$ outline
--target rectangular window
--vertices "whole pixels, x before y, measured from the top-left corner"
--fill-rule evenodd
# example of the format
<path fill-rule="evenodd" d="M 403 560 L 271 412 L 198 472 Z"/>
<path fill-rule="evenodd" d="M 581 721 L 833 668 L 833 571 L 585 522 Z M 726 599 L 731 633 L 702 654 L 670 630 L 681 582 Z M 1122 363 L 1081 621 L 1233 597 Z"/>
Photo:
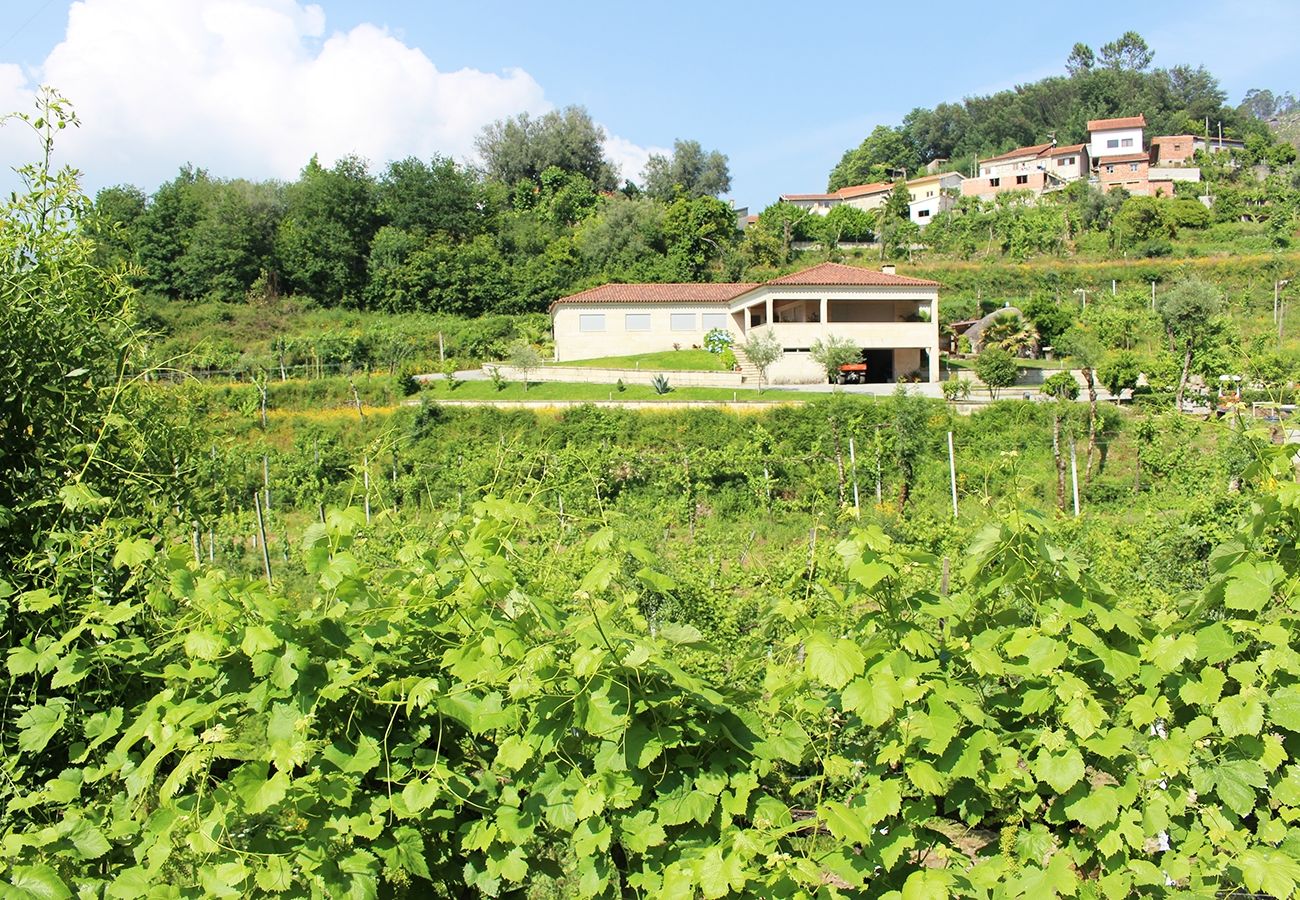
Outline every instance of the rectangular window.
<path fill-rule="evenodd" d="M 1135 162 L 1130 164 L 1130 172 L 1137 172 L 1139 169 L 1139 164 Z"/>
<path fill-rule="evenodd" d="M 1027 184 L 1028 180 L 1028 175 L 1017 175 L 1016 178 L 1016 184 Z"/>
<path fill-rule="evenodd" d="M 1134 143 L 1134 138 L 1124 138 L 1121 142 L 1121 147 L 1132 147 Z"/>
<path fill-rule="evenodd" d="M 929 217 L 931 211 L 927 209 L 922 209 L 917 212 L 918 218 L 922 218 Z"/>
<path fill-rule="evenodd" d="M 1118 139 L 1108 139 L 1106 143 L 1107 148 L 1119 148 L 1119 143 Z"/>
<path fill-rule="evenodd" d="M 998 187 L 1000 183 L 1000 178 L 989 178 L 990 187 Z"/>
<path fill-rule="evenodd" d="M 632 332 L 649 332 L 651 329 L 651 315 L 643 313 L 633 314 L 625 314 L 625 331 Z"/>
<path fill-rule="evenodd" d="M 694 313 L 672 313 L 670 319 L 670 327 L 673 332 L 690 332 L 695 330 L 696 321 L 696 317 Z"/>
<path fill-rule="evenodd" d="M 603 332 L 605 329 L 605 318 L 604 314 L 580 314 L 579 319 L 579 332 Z"/>
<path fill-rule="evenodd" d="M 704 313 L 702 316 L 702 329 L 706 332 L 716 329 L 727 330 L 729 315 L 725 313 Z"/>
<path fill-rule="evenodd" d="M 1105 167 L 1107 174 L 1114 174 L 1114 165 L 1108 165 Z"/>

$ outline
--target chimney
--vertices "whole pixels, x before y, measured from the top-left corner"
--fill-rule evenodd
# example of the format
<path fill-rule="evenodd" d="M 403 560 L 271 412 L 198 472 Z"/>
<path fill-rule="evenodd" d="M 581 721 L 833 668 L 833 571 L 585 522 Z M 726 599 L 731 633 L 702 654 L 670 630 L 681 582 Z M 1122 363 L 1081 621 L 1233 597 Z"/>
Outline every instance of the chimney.
<path fill-rule="evenodd" d="M 895 265 L 891 264 L 881 265 L 881 272 L 888 275 L 896 275 Z"/>

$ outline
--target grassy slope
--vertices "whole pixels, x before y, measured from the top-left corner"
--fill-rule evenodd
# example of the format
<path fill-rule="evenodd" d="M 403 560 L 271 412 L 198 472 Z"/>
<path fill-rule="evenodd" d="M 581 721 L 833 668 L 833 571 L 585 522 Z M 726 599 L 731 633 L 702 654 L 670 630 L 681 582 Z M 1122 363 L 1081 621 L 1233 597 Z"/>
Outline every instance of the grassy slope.
<path fill-rule="evenodd" d="M 562 362 L 557 365 L 581 367 L 638 369 L 652 371 L 724 371 L 720 362 L 721 356 L 705 350 L 688 349 L 686 350 L 668 351 L 622 356 L 615 356 Z"/>

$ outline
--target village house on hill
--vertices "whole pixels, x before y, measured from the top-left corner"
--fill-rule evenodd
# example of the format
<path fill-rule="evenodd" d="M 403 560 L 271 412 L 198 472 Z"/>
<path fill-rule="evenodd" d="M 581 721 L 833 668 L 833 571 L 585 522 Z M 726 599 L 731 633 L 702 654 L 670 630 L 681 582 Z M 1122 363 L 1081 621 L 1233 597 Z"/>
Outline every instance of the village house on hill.
<path fill-rule="evenodd" d="M 825 380 L 825 374 L 809 355 L 815 341 L 835 336 L 852 340 L 860 349 L 869 382 L 888 383 L 904 378 L 935 382 L 939 381 L 938 282 L 897 275 L 891 265 L 878 270 L 825 262 L 808 269 L 762 283 L 608 284 L 558 299 L 550 308 L 557 362 L 608 356 L 648 353 L 703 345 L 705 334 L 714 329 L 726 330 L 738 344 L 756 330 L 769 328 L 784 350 L 783 355 L 767 372 L 772 383 L 811 383 Z"/>

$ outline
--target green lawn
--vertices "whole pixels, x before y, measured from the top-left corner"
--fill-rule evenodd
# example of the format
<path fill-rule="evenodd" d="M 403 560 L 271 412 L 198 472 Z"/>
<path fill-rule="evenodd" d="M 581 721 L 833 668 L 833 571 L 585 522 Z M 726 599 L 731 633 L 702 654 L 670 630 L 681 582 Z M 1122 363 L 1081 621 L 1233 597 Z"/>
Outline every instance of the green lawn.
<path fill-rule="evenodd" d="M 723 371 L 721 356 L 702 349 L 683 349 L 624 356 L 616 356 L 563 362 L 555 365 L 582 367 L 638 369 L 653 371 Z"/>
<path fill-rule="evenodd" d="M 657 395 L 649 385 L 627 385 L 622 392 L 612 385 L 582 383 L 532 382 L 526 391 L 521 383 L 511 382 L 499 391 L 491 381 L 463 381 L 452 391 L 444 380 L 437 380 L 421 390 L 418 396 L 434 400 L 490 400 L 575 401 L 586 402 L 603 400 L 676 402 L 687 401 L 740 401 L 789 402 L 796 399 L 787 392 L 768 391 L 760 395 L 757 390 L 695 387 L 672 388 L 667 394 Z"/>

